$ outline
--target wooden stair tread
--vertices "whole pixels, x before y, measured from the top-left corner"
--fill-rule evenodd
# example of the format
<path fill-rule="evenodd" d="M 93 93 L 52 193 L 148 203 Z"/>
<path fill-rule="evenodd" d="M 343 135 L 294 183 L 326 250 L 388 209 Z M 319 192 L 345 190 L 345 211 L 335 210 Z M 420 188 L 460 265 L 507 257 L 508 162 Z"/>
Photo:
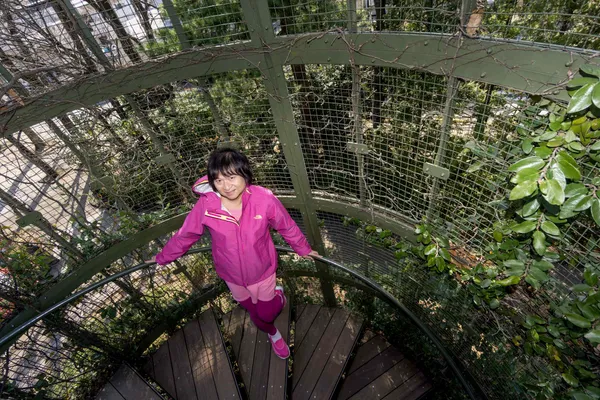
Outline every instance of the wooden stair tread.
<path fill-rule="evenodd" d="M 159 400 L 163 399 L 138 373 L 127 365 L 123 364 L 111 378 L 109 382 L 99 392 L 96 397 L 97 400 Z"/>
<path fill-rule="evenodd" d="M 299 315 L 296 325 L 296 332 L 292 381 L 292 399 L 299 400 L 312 398 L 329 399 L 332 395 L 342 374 L 348 358 L 358 338 L 362 325 L 362 318 L 352 315 L 345 310 L 338 308 L 331 308 L 312 305 L 306 305 Z"/>
<path fill-rule="evenodd" d="M 244 309 L 238 307 L 224 317 L 225 325 L 225 334 L 230 340 L 234 354 L 237 360 L 241 376 L 247 390 L 249 400 L 266 400 L 285 399 L 288 370 L 288 361 L 278 358 L 272 350 L 267 334 L 257 329 L 250 319 L 249 315 Z M 290 306 L 288 302 L 274 323 L 288 344 L 289 342 Z"/>
<path fill-rule="evenodd" d="M 220 329 L 213 312 L 211 308 L 201 314 L 199 318 L 188 322 L 183 329 L 179 330 L 152 355 L 147 365 L 146 369 L 151 377 L 172 397 L 177 400 L 200 399 L 214 400 L 223 399 L 240 399 L 240 395 L 231 364 L 227 355 Z"/>
<path fill-rule="evenodd" d="M 427 393 L 432 387 L 431 383 L 412 361 L 406 359 L 400 351 L 388 343 L 383 336 L 369 334 L 373 336 L 358 348 L 355 356 L 350 364 L 345 378 L 338 392 L 337 399 L 342 400 L 354 400 L 375 398 L 391 400 L 395 399 L 410 400 L 415 400 Z"/>

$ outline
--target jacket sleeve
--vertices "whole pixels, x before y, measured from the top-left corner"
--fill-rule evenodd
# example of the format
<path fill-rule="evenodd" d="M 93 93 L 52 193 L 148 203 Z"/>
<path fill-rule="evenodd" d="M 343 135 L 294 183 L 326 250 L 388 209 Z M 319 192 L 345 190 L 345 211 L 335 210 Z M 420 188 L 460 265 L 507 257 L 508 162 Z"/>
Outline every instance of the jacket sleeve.
<path fill-rule="evenodd" d="M 188 215 L 185 220 L 182 226 L 168 242 L 164 247 L 161 252 L 156 255 L 156 262 L 161 265 L 165 265 L 177 259 L 187 252 L 191 247 L 195 243 L 200 239 L 204 231 L 203 225 L 204 211 L 204 205 L 202 204 L 202 200 L 199 200 Z"/>
<path fill-rule="evenodd" d="M 298 255 L 303 256 L 309 254 L 312 250 L 310 245 L 305 237 L 295 222 L 291 217 L 279 199 L 271 194 L 270 196 L 272 200 L 269 210 L 268 220 L 271 227 L 277 230 Z"/>

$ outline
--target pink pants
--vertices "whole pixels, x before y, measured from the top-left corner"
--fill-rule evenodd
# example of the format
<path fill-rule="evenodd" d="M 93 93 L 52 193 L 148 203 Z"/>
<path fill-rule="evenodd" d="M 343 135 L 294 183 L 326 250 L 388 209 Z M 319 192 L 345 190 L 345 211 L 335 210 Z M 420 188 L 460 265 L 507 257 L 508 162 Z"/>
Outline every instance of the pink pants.
<path fill-rule="evenodd" d="M 242 307 L 248 311 L 251 319 L 258 329 L 272 335 L 276 333 L 277 329 L 273 323 L 283 308 L 283 300 L 280 296 L 275 294 L 276 276 L 274 273 L 272 276 L 258 283 L 245 287 L 226 282 L 231 291 L 233 297 Z"/>

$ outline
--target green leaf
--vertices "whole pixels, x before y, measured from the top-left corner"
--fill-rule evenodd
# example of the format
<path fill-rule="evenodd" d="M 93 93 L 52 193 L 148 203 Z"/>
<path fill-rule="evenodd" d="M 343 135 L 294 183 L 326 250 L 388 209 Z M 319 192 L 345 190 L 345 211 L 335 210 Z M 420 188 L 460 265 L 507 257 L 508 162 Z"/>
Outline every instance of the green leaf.
<path fill-rule="evenodd" d="M 587 267 L 584 273 L 584 278 L 587 284 L 591 286 L 595 286 L 598 282 L 599 278 L 597 274 Z"/>
<path fill-rule="evenodd" d="M 596 198 L 595 197 L 592 201 L 591 207 L 590 208 L 592 217 L 597 225 L 600 226 L 600 199 Z"/>
<path fill-rule="evenodd" d="M 600 343 L 600 330 L 592 330 L 590 331 L 584 335 L 584 337 L 593 343 Z"/>
<path fill-rule="evenodd" d="M 534 149 L 534 153 L 535 153 L 537 157 L 544 159 L 548 158 L 552 153 L 552 149 L 551 149 L 544 145 L 537 147 Z"/>
<path fill-rule="evenodd" d="M 536 181 L 538 180 L 540 175 L 539 170 L 540 169 L 534 168 L 526 168 L 519 171 L 518 171 L 516 175 L 511 180 L 511 182 L 518 184 L 528 181 Z"/>
<path fill-rule="evenodd" d="M 523 269 L 525 265 L 524 262 L 512 259 L 504 261 L 503 265 L 508 268 L 521 268 Z"/>
<path fill-rule="evenodd" d="M 597 310 L 595 306 L 587 305 L 581 304 L 583 303 L 578 303 L 578 306 L 580 310 L 584 317 L 588 318 L 590 321 L 594 321 L 600 318 L 600 311 Z"/>
<path fill-rule="evenodd" d="M 569 385 L 574 386 L 578 386 L 579 384 L 579 380 L 570 374 L 568 373 L 563 373 L 562 376 L 566 383 L 567 382 Z"/>
<path fill-rule="evenodd" d="M 520 234 L 527 233 L 533 231 L 536 227 L 537 223 L 536 221 L 525 221 L 512 227 L 511 230 L 517 233 L 522 233 Z"/>
<path fill-rule="evenodd" d="M 555 236 L 559 236 L 560 234 L 560 230 L 553 222 L 546 220 L 541 225 L 541 229 L 545 232 L 551 235 Z"/>
<path fill-rule="evenodd" d="M 568 131 L 565 136 L 565 140 L 568 144 L 569 143 L 576 141 L 579 141 L 579 137 L 572 131 Z"/>
<path fill-rule="evenodd" d="M 496 230 L 493 232 L 493 236 L 497 243 L 498 242 L 502 242 L 503 236 L 502 232 Z"/>
<path fill-rule="evenodd" d="M 547 192 L 544 197 L 548 203 L 555 205 L 562 205 L 565 200 L 565 195 L 563 189 L 558 181 L 554 179 L 549 179 L 547 185 Z"/>
<path fill-rule="evenodd" d="M 594 400 L 594 398 L 584 393 L 580 392 L 573 392 L 572 395 L 574 400 Z"/>
<path fill-rule="evenodd" d="M 590 328 L 591 324 L 589 320 L 577 314 L 569 313 L 565 313 L 565 317 L 574 325 L 581 328 Z"/>
<path fill-rule="evenodd" d="M 574 93 L 570 101 L 566 111 L 568 114 L 575 113 L 585 110 L 591 106 L 592 102 L 592 93 L 594 89 L 598 82 L 594 83 L 590 83 L 583 86 Z"/>
<path fill-rule="evenodd" d="M 548 327 L 548 331 L 552 336 L 556 338 L 560 337 L 560 333 L 557 327 L 553 325 L 549 325 Z"/>
<path fill-rule="evenodd" d="M 555 267 L 554 266 L 552 263 L 544 260 L 540 260 L 538 261 L 534 261 L 531 265 L 543 271 L 547 271 Z"/>
<path fill-rule="evenodd" d="M 597 78 L 600 77 L 600 68 L 594 65 L 586 64 L 580 66 L 580 72 L 585 75 L 592 76 Z"/>
<path fill-rule="evenodd" d="M 540 205 L 540 204 L 537 198 L 527 203 L 523 206 L 522 212 L 522 216 L 525 217 L 529 216 L 533 214 L 539 209 Z"/>
<path fill-rule="evenodd" d="M 525 277 L 525 281 L 529 284 L 536 290 L 537 290 L 541 287 L 541 283 L 532 276 L 530 275 L 529 275 Z"/>
<path fill-rule="evenodd" d="M 549 277 L 548 276 L 546 273 L 534 267 L 532 267 L 529 272 L 529 275 L 541 282 L 543 282 L 547 281 Z"/>
<path fill-rule="evenodd" d="M 509 196 L 509 200 L 516 200 L 527 197 L 533 194 L 537 189 L 537 181 L 526 181 L 514 187 L 511 191 Z"/>
<path fill-rule="evenodd" d="M 542 325 L 546 324 L 546 321 L 540 317 L 536 315 L 527 315 L 525 319 L 526 322 L 529 326 L 533 326 L 537 324 Z"/>
<path fill-rule="evenodd" d="M 532 150 L 534 146 L 533 145 L 533 140 L 530 138 L 526 138 L 528 139 L 523 140 L 522 145 L 521 144 L 522 149 L 525 154 L 529 154 Z"/>
<path fill-rule="evenodd" d="M 572 286 L 572 290 L 575 292 L 579 293 L 588 292 L 591 288 L 589 285 L 585 284 L 576 284 Z"/>
<path fill-rule="evenodd" d="M 579 142 L 572 142 L 568 144 L 568 148 L 573 152 L 578 153 L 576 152 L 581 152 L 585 150 L 584 146 Z M 600 85 L 599 86 L 600 88 Z"/>
<path fill-rule="evenodd" d="M 565 197 L 568 198 L 578 195 L 588 194 L 588 189 L 586 188 L 584 184 L 578 183 L 571 183 L 566 186 L 565 191 Z"/>
<path fill-rule="evenodd" d="M 546 251 L 547 245 L 546 247 L 545 237 L 544 233 L 538 230 L 539 231 L 534 232 L 533 235 L 533 246 L 535 250 L 538 255 L 543 256 Z"/>
<path fill-rule="evenodd" d="M 556 129 L 552 129 L 553 128 L 553 124 L 551 124 L 551 129 L 553 130 L 546 132 L 535 138 L 536 140 L 541 142 L 546 141 L 548 141 L 556 137 L 559 134 L 556 132 L 558 129 L 563 124 L 559 123 L 557 128 Z"/>
<path fill-rule="evenodd" d="M 592 101 L 595 107 L 600 108 L 600 85 L 596 84 L 592 92 Z"/>
<path fill-rule="evenodd" d="M 523 169 L 528 168 L 534 168 L 541 169 L 546 163 L 540 158 L 536 156 L 533 156 L 522 159 L 511 165 L 508 169 L 511 172 L 517 172 Z"/>
<path fill-rule="evenodd" d="M 600 140 L 596 140 L 593 145 L 588 148 L 593 151 L 597 151 L 600 150 Z"/>
<path fill-rule="evenodd" d="M 567 85 L 568 88 L 578 88 L 587 84 L 592 84 L 599 81 L 598 80 L 597 78 L 585 77 L 578 77 L 568 82 Z"/>
<path fill-rule="evenodd" d="M 520 277 L 516 276 L 511 276 L 509 277 L 495 282 L 499 285 L 502 286 L 506 286 L 515 285 L 519 283 L 520 281 Z"/>
<path fill-rule="evenodd" d="M 496 297 L 489 302 L 490 309 L 497 309 L 500 305 L 500 303 L 498 299 Z"/>
<path fill-rule="evenodd" d="M 449 262 L 451 261 L 451 256 L 448 250 L 444 248 L 442 248 L 440 249 L 440 253 L 442 257 L 442 258 Z"/>
<path fill-rule="evenodd" d="M 437 248 L 435 244 L 431 244 L 425 248 L 424 253 L 425 255 L 429 255 L 428 256 L 436 253 Z"/>
<path fill-rule="evenodd" d="M 477 161 L 471 165 L 466 171 L 468 173 L 472 173 L 477 171 L 485 164 L 481 161 Z"/>
<path fill-rule="evenodd" d="M 557 156 L 559 167 L 566 177 L 573 180 L 581 180 L 581 174 L 579 166 L 573 157 L 566 151 L 560 151 Z"/>

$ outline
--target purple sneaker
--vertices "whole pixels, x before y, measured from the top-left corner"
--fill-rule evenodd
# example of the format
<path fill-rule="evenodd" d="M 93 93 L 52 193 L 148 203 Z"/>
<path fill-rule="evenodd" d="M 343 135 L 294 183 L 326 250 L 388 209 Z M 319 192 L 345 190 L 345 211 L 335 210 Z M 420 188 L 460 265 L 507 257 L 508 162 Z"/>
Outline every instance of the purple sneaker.
<path fill-rule="evenodd" d="M 284 294 L 284 288 L 281 286 L 276 286 L 275 289 L 275 294 L 281 297 L 282 301 L 282 305 L 284 308 L 287 302 L 286 296 Z"/>
<path fill-rule="evenodd" d="M 271 342 L 273 350 L 276 356 L 282 359 L 286 359 L 290 356 L 290 352 L 289 347 L 280 333 L 277 329 L 277 332 L 273 335 L 268 334 L 269 341 Z"/>

